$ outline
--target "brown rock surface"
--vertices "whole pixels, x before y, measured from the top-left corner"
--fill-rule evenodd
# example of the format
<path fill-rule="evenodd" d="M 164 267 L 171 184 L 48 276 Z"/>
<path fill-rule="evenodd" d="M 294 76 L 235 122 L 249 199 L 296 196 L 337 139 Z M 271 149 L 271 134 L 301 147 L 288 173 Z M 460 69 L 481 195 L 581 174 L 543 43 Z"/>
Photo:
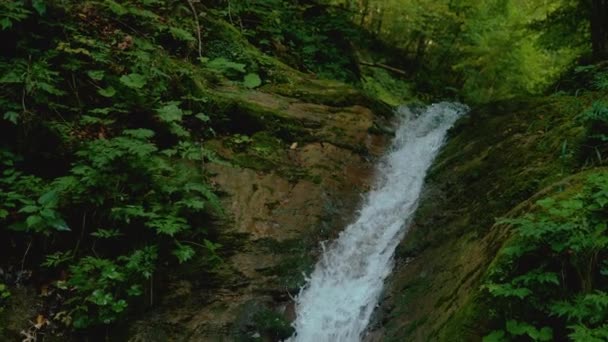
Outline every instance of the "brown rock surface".
<path fill-rule="evenodd" d="M 385 135 L 370 134 L 370 130 L 379 119 L 370 110 L 354 101 L 349 105 L 336 107 L 259 91 L 238 92 L 231 88 L 222 88 L 217 94 L 238 103 L 241 111 L 257 119 L 263 128 L 237 147 L 231 144 L 231 137 L 223 137 L 207 143 L 225 162 L 205 166 L 214 175 L 213 180 L 224 194 L 223 203 L 229 219 L 222 224 L 223 264 L 213 274 L 186 272 L 185 276 L 169 276 L 169 285 L 160 307 L 132 326 L 130 331 L 131 341 L 231 341 L 258 334 L 267 340 L 274 340 L 258 330 L 252 317 L 263 309 L 290 316 L 291 296 L 295 295 L 303 280 L 303 272 L 309 271 L 317 257 L 319 241 L 334 237 L 347 222 L 358 205 L 361 193 L 369 189 L 375 159 L 381 154 L 388 139 Z M 292 141 L 276 139 L 276 118 L 288 120 L 289 125 L 303 129 L 303 134 Z"/>

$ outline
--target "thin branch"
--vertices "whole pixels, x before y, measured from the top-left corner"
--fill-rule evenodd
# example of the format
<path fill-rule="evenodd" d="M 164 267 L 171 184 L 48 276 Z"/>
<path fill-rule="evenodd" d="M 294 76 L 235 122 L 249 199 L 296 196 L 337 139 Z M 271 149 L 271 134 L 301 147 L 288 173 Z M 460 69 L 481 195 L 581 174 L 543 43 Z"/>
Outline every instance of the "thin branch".
<path fill-rule="evenodd" d="M 183 243 L 187 243 L 203 248 L 207 249 L 207 247 L 201 244 L 194 242 L 186 240 L 182 240 L 179 242 Z"/>
<path fill-rule="evenodd" d="M 86 225 L 86 210 L 83 214 L 82 223 L 81 233 L 76 245 L 73 251 L 73 256 L 76 256 L 77 251 L 78 252 L 82 239 L 83 241 Z"/>
<path fill-rule="evenodd" d="M 380 63 L 375 63 L 360 61 L 359 64 L 366 66 L 380 68 L 390 71 L 403 76 L 409 76 L 409 75 L 406 71 Z"/>
<path fill-rule="evenodd" d="M 72 85 L 71 86 L 74 93 L 76 99 L 78 103 L 79 109 L 82 113 L 82 108 L 83 108 L 81 100 L 79 96 L 78 89 L 76 82 L 75 76 L 73 72 L 72 71 L 71 77 L 72 81 Z M 69 85 L 69 82 L 68 83 Z"/>
<path fill-rule="evenodd" d="M 201 165 L 201 175 L 204 175 L 205 173 L 205 150 L 203 144 L 203 139 L 201 139 L 200 143 L 200 147 Z"/>
<path fill-rule="evenodd" d="M 150 306 L 152 307 L 154 304 L 154 290 L 153 275 L 151 275 L 150 278 Z"/>
<path fill-rule="evenodd" d="M 30 239 L 30 240 L 27 247 L 25 252 L 22 258 L 21 265 L 21 272 L 23 272 L 24 268 L 25 261 L 32 244 L 33 239 Z"/>
<path fill-rule="evenodd" d="M 187 0 L 194 17 L 197 32 L 198 46 L 198 54 L 199 58 L 202 58 L 202 43 L 201 28 L 198 16 L 198 14 L 192 0 Z"/>
<path fill-rule="evenodd" d="M 27 67 L 26 76 L 22 93 L 21 101 L 23 113 L 28 113 L 28 111 L 26 105 L 27 86 L 27 83 L 29 83 L 30 75 L 30 73 L 31 55 L 29 56 L 28 57 L 28 63 Z"/>

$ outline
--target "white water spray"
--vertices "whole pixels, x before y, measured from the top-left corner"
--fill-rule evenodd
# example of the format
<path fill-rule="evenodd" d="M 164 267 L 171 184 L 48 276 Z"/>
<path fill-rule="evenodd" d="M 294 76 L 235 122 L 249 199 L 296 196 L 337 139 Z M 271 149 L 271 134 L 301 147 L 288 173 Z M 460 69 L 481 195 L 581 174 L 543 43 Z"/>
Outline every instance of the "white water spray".
<path fill-rule="evenodd" d="M 331 245 L 325 249 L 322 257 L 296 301 L 295 335 L 288 340 L 294 342 L 349 342 L 360 341 L 380 296 L 385 278 L 390 274 L 393 264 L 393 252 L 404 234 L 416 208 L 427 171 L 444 141 L 446 133 L 460 115 L 469 109 L 464 105 L 448 103 L 432 104 L 418 115 L 414 115 L 404 106 L 397 111 L 405 117 L 398 130 L 390 151 L 379 164 L 374 188 L 369 192 L 355 222 L 349 225 Z"/>

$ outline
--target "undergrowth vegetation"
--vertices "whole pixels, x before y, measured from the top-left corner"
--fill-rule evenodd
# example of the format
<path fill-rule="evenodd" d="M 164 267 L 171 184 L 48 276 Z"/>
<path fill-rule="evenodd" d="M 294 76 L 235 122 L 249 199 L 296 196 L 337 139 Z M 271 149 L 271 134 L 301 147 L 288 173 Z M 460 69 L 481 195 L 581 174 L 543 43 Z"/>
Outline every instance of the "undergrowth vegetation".
<path fill-rule="evenodd" d="M 260 0 L 262 1 L 235 1 L 229 7 L 218 10 L 219 14 L 241 30 L 245 37 L 263 51 L 279 58 L 289 64 L 303 71 L 312 72 L 323 78 L 335 79 L 352 82 L 358 82 L 358 65 L 353 56 L 352 42 L 362 39 L 361 32 L 350 19 L 350 14 L 333 7 L 329 7 L 316 1 Z"/>
<path fill-rule="evenodd" d="M 499 255 L 488 276 L 488 281 L 484 286 L 491 298 L 491 315 L 506 323 L 501 329 L 494 331 L 485 337 L 483 341 L 500 341 L 523 336 L 535 341 L 563 340 L 567 337 L 575 341 L 604 341 L 608 336 L 608 243 L 607 225 L 608 189 L 608 178 L 604 172 L 596 172 L 584 177 L 584 183 L 576 189 L 537 201 L 535 210 L 518 218 L 501 220 L 500 223 L 512 225 L 516 234 Z"/>
<path fill-rule="evenodd" d="M 2 232 L 3 282 L 19 285 L 30 281 L 46 283 L 44 296 L 61 304 L 54 312 L 48 312 L 48 322 L 75 328 L 85 328 L 111 323 L 122 317 L 132 303 L 154 301 L 154 277 L 160 266 L 186 262 L 197 255 L 212 267 L 219 259 L 216 251 L 220 246 L 213 241 L 212 220 L 222 216 L 222 209 L 212 186 L 207 183 L 203 162 L 211 153 L 202 148 L 199 140 L 213 133 L 205 107 L 207 100 L 196 84 L 201 74 L 188 61 L 195 62 L 197 42 L 191 10 L 182 3 L 149 0 L 120 2 L 109 1 L 10 1 L 0 3 L 2 39 L 7 45 L 0 57 L 0 104 L 3 110 L 1 150 L 2 175 L 0 179 L 0 219 L 4 228 Z M 245 86 L 258 86 L 257 78 L 250 76 L 244 78 Z M 215 59 L 215 65 L 209 62 L 208 72 L 211 76 L 222 62 Z M 2 284 L 2 299 L 8 296 L 6 286 Z M 244 66 L 223 64 L 241 70 Z"/>
<path fill-rule="evenodd" d="M 484 336 L 484 341 L 532 340 L 537 341 L 569 340 L 576 341 L 605 341 L 608 337 L 608 253 L 608 173 L 605 168 L 606 163 L 608 135 L 608 106 L 604 99 L 606 89 L 603 80 L 606 76 L 605 70 L 597 65 L 574 69 L 567 83 L 575 93 L 588 92 L 595 94 L 595 100 L 574 119 L 585 129 L 585 136 L 576 152 L 582 171 L 556 187 L 551 194 L 538 199 L 528 212 L 512 218 L 500 219 L 497 224 L 511 226 L 513 235 L 502 248 L 488 271 L 482 293 L 484 312 L 495 329 Z"/>

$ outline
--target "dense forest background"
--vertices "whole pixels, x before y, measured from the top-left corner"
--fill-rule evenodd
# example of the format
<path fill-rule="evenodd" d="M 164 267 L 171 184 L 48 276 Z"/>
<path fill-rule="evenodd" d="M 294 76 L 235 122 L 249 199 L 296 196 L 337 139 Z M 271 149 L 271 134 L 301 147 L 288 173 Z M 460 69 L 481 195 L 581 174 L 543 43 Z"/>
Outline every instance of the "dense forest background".
<path fill-rule="evenodd" d="M 307 78 L 337 80 L 356 88 L 364 102 L 381 109 L 414 100 L 451 99 L 475 105 L 535 95 L 594 93 L 592 104 L 576 119 L 589 133 L 583 154 L 597 166 L 604 165 L 607 149 L 608 104 L 604 95 L 608 87 L 608 2 L 603 0 L 381 0 L 331 1 L 237 0 L 124 0 L 8 0 L 0 2 L 0 164 L 0 313 L 13 288 L 26 284 L 39 287 L 49 316 L 34 317 L 36 328 L 91 334 L 154 305 L 159 272 L 187 262 L 210 274 L 223 261 L 217 228 L 227 216 L 205 166 L 209 162 L 226 162 L 204 146 L 206 140 L 231 134 L 230 143 L 235 147 L 250 145 L 249 121 L 237 117 L 244 110 L 217 89 L 256 90 L 293 95 Z M 585 196 L 564 205 L 544 202 L 549 211 L 560 208 L 559 216 L 594 223 L 595 244 L 559 240 L 559 248 L 548 253 L 545 239 L 523 246 L 512 258 L 529 257 L 523 250 L 553 256 L 580 251 L 585 255 L 568 267 L 584 271 L 578 284 L 564 284 L 552 294 L 561 304 L 547 307 L 535 296 L 528 312 L 515 309 L 516 300 L 528 299 L 528 292 L 505 285 L 494 292 L 508 314 L 495 313 L 488 338 L 527 336 L 535 341 L 568 336 L 581 341 L 608 339 L 606 279 L 606 178 L 594 177 Z M 550 265 L 543 265 L 527 278 L 517 278 L 513 284 L 525 284 L 535 291 L 558 280 Z M 276 124 L 276 135 L 290 144 L 299 131 L 297 125 Z M 519 220 L 512 224 L 530 228 L 535 221 Z M 562 244 L 579 244 L 568 250 Z M 540 213 L 538 220 L 551 221 Z M 341 102 L 338 95 L 328 101 Z"/>

